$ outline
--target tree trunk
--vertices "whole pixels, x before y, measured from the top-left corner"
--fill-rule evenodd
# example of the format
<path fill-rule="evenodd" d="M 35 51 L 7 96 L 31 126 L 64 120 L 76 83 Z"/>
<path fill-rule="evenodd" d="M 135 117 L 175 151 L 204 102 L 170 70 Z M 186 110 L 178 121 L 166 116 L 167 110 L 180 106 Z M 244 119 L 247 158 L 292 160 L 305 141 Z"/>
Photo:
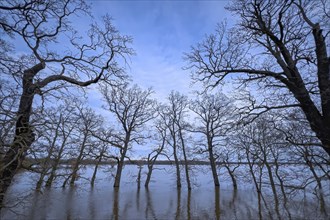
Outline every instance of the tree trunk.
<path fill-rule="evenodd" d="M 148 166 L 147 164 L 148 170 L 147 177 L 145 183 L 145 187 L 148 187 L 149 183 L 150 183 L 151 177 L 153 171 L 153 167 L 159 155 L 162 151 L 165 145 L 165 141 L 166 141 L 165 137 L 163 136 L 162 144 L 160 149 L 156 150 L 156 155 L 152 157 L 151 156 L 152 153 L 149 154 L 148 159 Z"/>
<path fill-rule="evenodd" d="M 141 179 L 141 174 L 143 166 L 142 165 L 138 165 L 138 174 L 137 179 L 138 189 L 140 189 Z"/>
<path fill-rule="evenodd" d="M 59 154 L 58 153 L 58 158 L 56 158 L 52 167 L 51 170 L 49 177 L 46 182 L 45 186 L 48 187 L 50 187 L 51 186 L 56 174 L 56 171 L 60 162 L 62 151 L 63 153 L 63 149 L 61 147 Z"/>
<path fill-rule="evenodd" d="M 279 210 L 279 203 L 278 196 L 276 188 L 274 179 L 271 167 L 268 162 L 269 161 L 265 161 L 265 165 L 267 169 L 270 182 L 272 191 L 274 196 L 275 208 L 276 213 L 277 213 L 279 219 L 280 219 Z"/>
<path fill-rule="evenodd" d="M 181 130 L 180 131 L 179 133 L 182 146 L 183 156 L 184 154 L 185 170 L 186 179 L 188 190 L 191 190 L 191 184 L 189 174 L 189 170 L 187 158 L 186 152 L 185 145 Z"/>
<path fill-rule="evenodd" d="M 45 186 L 48 187 L 50 187 L 51 186 L 56 174 L 56 171 L 60 162 L 64 148 L 66 144 L 68 136 L 72 133 L 70 132 L 73 130 L 70 130 L 68 134 L 69 135 L 65 137 L 64 138 L 64 139 L 61 145 L 60 149 L 58 153 L 57 158 L 54 159 L 54 163 L 53 163 L 51 172 L 47 181 L 46 182 Z"/>
<path fill-rule="evenodd" d="M 149 164 L 151 165 L 148 165 L 148 170 L 147 177 L 145 183 L 145 187 L 148 187 L 150 182 L 153 169 L 153 164 Z"/>
<path fill-rule="evenodd" d="M 16 127 L 16 132 L 14 141 L 10 148 L 6 153 L 2 160 L 0 176 L 0 204 L 4 204 L 3 203 L 4 196 L 7 190 L 11 183 L 13 178 L 17 171 L 20 167 L 22 162 L 24 159 L 27 149 L 30 147 L 34 140 L 34 135 L 30 128 L 29 129 L 28 123 L 23 123 L 27 119 L 28 121 L 30 111 L 29 110 L 28 117 L 20 116 L 17 122 Z"/>
<path fill-rule="evenodd" d="M 261 193 L 261 186 L 259 186 L 256 176 L 256 174 L 253 169 L 253 167 L 255 163 L 255 161 L 251 161 L 250 158 L 250 154 L 248 150 L 246 149 L 245 149 L 247 161 L 248 162 L 249 170 L 253 180 L 253 182 L 256 188 L 258 194 Z"/>
<path fill-rule="evenodd" d="M 47 156 L 42 163 L 40 178 L 39 179 L 36 186 L 36 190 L 40 190 L 44 181 L 45 177 L 47 174 L 50 168 L 50 164 L 52 164 L 51 158 L 53 151 L 55 147 L 55 141 L 57 137 L 57 131 L 53 142 Z"/>
<path fill-rule="evenodd" d="M 51 187 L 53 181 L 55 177 L 55 174 L 56 168 L 53 167 L 55 166 L 53 166 L 49 177 L 46 182 L 45 186 L 47 187 Z"/>
<path fill-rule="evenodd" d="M 120 185 L 122 171 L 124 163 L 124 158 L 125 158 L 128 146 L 128 143 L 126 143 L 123 150 L 121 154 L 121 158 L 118 160 L 117 169 L 116 173 L 115 180 L 113 187 L 119 187 Z"/>
<path fill-rule="evenodd" d="M 208 150 L 209 154 L 209 157 L 212 173 L 215 187 L 219 187 L 220 185 L 217 172 L 216 164 L 213 152 L 213 147 L 211 146 L 210 145 Z"/>
<path fill-rule="evenodd" d="M 62 188 L 65 188 L 66 185 L 69 180 L 72 176 L 72 172 L 71 174 L 69 174 L 67 178 L 66 177 L 62 185 Z"/>
<path fill-rule="evenodd" d="M 71 179 L 70 184 L 72 186 L 73 186 L 77 178 L 77 173 L 79 169 L 79 166 L 83 157 L 84 150 L 86 146 L 87 138 L 87 133 L 85 133 L 84 136 L 82 144 L 80 150 L 79 154 L 74 165 Z"/>
<path fill-rule="evenodd" d="M 180 188 L 181 188 L 181 183 L 180 168 L 179 163 L 176 152 L 176 147 L 174 147 L 174 157 L 176 169 L 177 183 L 177 187 Z"/>
<path fill-rule="evenodd" d="M 95 168 L 92 176 L 91 183 L 92 188 L 94 185 L 94 183 L 95 181 L 98 168 L 98 164 L 99 166 L 98 162 L 95 166 Z"/>
<path fill-rule="evenodd" d="M 45 186 L 48 187 L 50 187 L 51 186 L 53 181 L 55 177 L 55 174 L 57 173 L 55 173 L 60 162 L 61 154 L 60 156 L 61 152 L 60 151 L 60 155 L 59 153 L 58 158 L 56 158 L 52 167 L 51 170 L 49 177 L 46 182 Z"/>
<path fill-rule="evenodd" d="M 22 84 L 23 88 L 18 110 L 17 119 L 15 129 L 15 136 L 10 148 L 6 153 L 1 162 L 0 167 L 0 210 L 2 206 L 5 194 L 12 181 L 12 180 L 18 169 L 19 169 L 27 151 L 35 139 L 33 131 L 30 125 L 30 117 L 32 110 L 32 106 L 35 93 L 35 86 L 33 83 L 33 79 L 36 74 L 40 71 L 45 68 L 45 63 L 40 63 L 25 71 L 24 71 Z"/>
<path fill-rule="evenodd" d="M 41 189 L 43 181 L 45 177 L 45 174 L 43 170 L 36 185 L 36 188 L 34 188 L 38 191 Z"/>
<path fill-rule="evenodd" d="M 314 179 L 315 178 L 318 188 L 319 189 L 315 192 L 318 194 L 320 205 L 320 211 L 326 215 L 327 215 L 326 209 L 325 207 L 325 203 L 323 189 L 321 180 L 317 174 L 311 161 L 306 157 L 305 156 L 305 161 L 313 175 Z"/>
<path fill-rule="evenodd" d="M 237 189 L 237 183 L 234 173 L 234 171 L 230 170 L 229 164 L 225 164 L 225 166 L 231 178 L 233 185 L 233 187 L 236 191 Z"/>
<path fill-rule="evenodd" d="M 94 184 L 95 181 L 98 168 L 103 156 L 103 150 L 100 154 L 94 169 L 93 175 L 91 181 L 91 185 L 93 188 Z"/>

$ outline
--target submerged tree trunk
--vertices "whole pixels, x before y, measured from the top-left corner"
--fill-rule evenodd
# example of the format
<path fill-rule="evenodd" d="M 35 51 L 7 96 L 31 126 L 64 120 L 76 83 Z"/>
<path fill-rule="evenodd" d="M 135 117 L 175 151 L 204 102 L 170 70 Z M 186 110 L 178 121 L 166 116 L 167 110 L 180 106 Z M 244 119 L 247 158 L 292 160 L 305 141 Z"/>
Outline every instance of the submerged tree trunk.
<path fill-rule="evenodd" d="M 314 178 L 315 178 L 317 184 L 318 190 L 317 188 L 316 192 L 319 198 L 320 206 L 320 211 L 326 215 L 327 215 L 326 207 L 324 197 L 323 188 L 322 183 L 320 178 L 316 172 L 314 168 L 313 164 L 305 155 L 305 161 L 307 165 L 312 173 Z M 306 151 L 308 154 L 307 150 Z"/>
<path fill-rule="evenodd" d="M 138 189 L 140 189 L 141 181 L 141 174 L 143 166 L 142 165 L 138 165 L 138 172 L 137 181 L 138 187 L 137 185 Z"/>
<path fill-rule="evenodd" d="M 148 171 L 145 183 L 145 187 L 148 187 L 150 182 L 153 169 L 153 164 L 146 166 L 148 167 Z"/>
<path fill-rule="evenodd" d="M 119 187 L 120 185 L 122 171 L 124 164 L 124 160 L 126 156 L 126 153 L 128 148 L 129 138 L 129 134 L 126 138 L 126 143 L 124 144 L 124 148 L 120 150 L 121 154 L 121 156 L 119 160 L 118 158 L 117 165 L 117 169 L 116 173 L 115 180 L 113 187 Z"/>
<path fill-rule="evenodd" d="M 47 156 L 41 164 L 41 168 L 39 180 L 37 181 L 36 188 L 35 188 L 38 192 L 41 189 L 42 185 L 42 184 L 44 181 L 44 179 L 47 174 L 49 170 L 49 164 L 51 161 L 50 162 L 50 157 L 52 153 L 52 148 L 51 150 L 48 154 Z"/>
<path fill-rule="evenodd" d="M 233 187 L 236 191 L 237 189 L 237 183 L 235 175 L 233 170 L 231 170 L 228 164 L 225 164 L 225 168 L 226 168 L 231 178 L 233 185 Z"/>
<path fill-rule="evenodd" d="M 155 150 L 156 154 L 152 157 L 151 156 L 153 152 L 151 152 L 148 156 L 148 163 L 147 167 L 148 167 L 147 177 L 145 183 L 145 187 L 148 187 L 150 182 L 152 173 L 153 171 L 153 167 L 158 157 L 163 150 L 165 146 L 165 143 L 166 139 L 164 134 L 161 147 L 159 149 Z"/>
<path fill-rule="evenodd" d="M 122 170 L 123 168 L 124 158 L 122 155 L 119 161 L 118 159 L 117 168 L 117 169 L 115 177 L 115 181 L 113 187 L 119 187 L 120 185 Z"/>
<path fill-rule="evenodd" d="M 43 171 L 40 176 L 38 182 L 37 180 L 36 188 L 34 188 L 38 191 L 41 189 L 44 178 L 45 177 L 45 173 Z"/>
<path fill-rule="evenodd" d="M 83 154 L 86 146 L 87 138 L 87 133 L 85 133 L 84 136 L 83 141 L 81 146 L 80 151 L 75 163 L 74 163 L 72 175 L 70 183 L 71 186 L 73 186 L 77 178 L 77 175 L 81 161 L 83 158 Z"/>
<path fill-rule="evenodd" d="M 189 173 L 188 161 L 186 152 L 185 145 L 182 132 L 180 127 L 179 136 L 181 141 L 183 154 L 184 158 L 185 169 L 185 173 L 187 185 L 188 190 L 191 190 L 191 184 L 190 180 Z"/>
<path fill-rule="evenodd" d="M 175 164 L 176 168 L 177 186 L 179 188 L 181 188 L 181 180 L 180 167 L 179 162 L 176 151 L 176 146 L 174 149 L 174 154 L 173 152 L 174 156 Z"/>
<path fill-rule="evenodd" d="M 214 182 L 215 187 L 219 187 L 220 185 L 218 177 L 216 163 L 213 152 L 213 147 L 211 143 L 207 144 L 209 145 L 208 149 L 209 155 L 210 164 L 212 172 L 212 174 Z"/>
<path fill-rule="evenodd" d="M 50 187 L 51 186 L 56 174 L 56 171 L 58 167 L 59 166 L 63 151 L 64 151 L 64 149 L 68 136 L 66 136 L 63 141 L 60 148 L 57 156 L 54 160 L 49 177 L 46 182 L 45 186 L 48 187 Z M 70 134 L 72 130 L 68 132 L 70 133 L 68 134 Z"/>
<path fill-rule="evenodd" d="M 53 166 L 50 173 L 49 177 L 46 182 L 45 186 L 48 187 L 50 187 L 51 186 L 53 181 L 55 177 L 55 174 L 58 164 L 54 165 Z"/>
<path fill-rule="evenodd" d="M 267 162 L 269 161 L 264 161 L 265 165 L 266 166 L 269 178 L 271 187 L 273 193 L 275 205 L 275 210 L 277 214 L 279 219 L 280 219 L 279 210 L 279 203 L 278 196 L 276 188 L 274 179 L 271 167 L 269 163 Z"/>
<path fill-rule="evenodd" d="M 259 186 L 256 175 L 253 169 L 255 162 L 253 159 L 251 162 L 250 154 L 248 150 L 249 149 L 245 149 L 246 157 L 248 164 L 250 173 L 252 177 L 254 185 L 255 185 L 257 192 L 257 193 L 261 193 L 261 186 Z"/>
<path fill-rule="evenodd" d="M 275 172 L 276 177 L 280 184 L 280 188 L 283 198 L 283 205 L 286 212 L 288 216 L 288 219 L 292 219 L 291 214 L 289 210 L 289 209 L 288 205 L 287 200 L 288 202 L 287 197 L 285 190 L 284 182 L 279 172 L 280 166 L 280 164 L 278 162 L 278 158 L 274 156 L 274 154 L 273 153 L 274 158 Z"/>
<path fill-rule="evenodd" d="M 45 177 L 51 168 L 52 167 L 54 166 L 50 165 L 52 166 L 49 165 L 53 163 L 52 162 L 51 159 L 51 157 L 55 148 L 56 143 L 59 133 L 60 123 L 56 124 L 55 135 L 52 141 L 50 148 L 48 152 L 48 154 L 44 161 L 43 160 L 41 174 L 36 186 L 36 190 L 40 190 Z"/>
<path fill-rule="evenodd" d="M 96 164 L 94 170 L 91 181 L 91 185 L 93 188 L 94 184 L 95 181 L 98 168 L 103 156 L 103 151 L 101 151 L 101 152 L 98 159 Z"/>

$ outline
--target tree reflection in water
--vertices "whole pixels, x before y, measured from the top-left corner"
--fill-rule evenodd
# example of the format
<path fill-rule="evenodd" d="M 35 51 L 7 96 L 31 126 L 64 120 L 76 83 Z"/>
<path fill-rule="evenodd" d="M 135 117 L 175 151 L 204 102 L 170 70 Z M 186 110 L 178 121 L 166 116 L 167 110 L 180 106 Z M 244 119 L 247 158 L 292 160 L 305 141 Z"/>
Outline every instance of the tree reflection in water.
<path fill-rule="evenodd" d="M 20 195 L 30 192 L 30 196 L 20 206 L 13 206 L 9 209 L 3 209 L 0 218 L 5 219 L 121 219 L 290 219 L 328 219 L 327 213 L 320 211 L 330 209 L 329 194 L 324 193 L 324 201 L 320 202 L 314 194 L 300 190 L 295 194 L 287 194 L 284 199 L 281 189 L 275 192 L 271 187 L 263 184 L 258 193 L 253 185 L 245 186 L 241 183 L 236 190 L 229 184 L 222 184 L 220 188 L 214 186 L 211 179 L 205 181 L 189 191 L 184 186 L 177 190 L 174 179 L 150 184 L 149 188 L 137 188 L 135 182 L 126 182 L 119 188 L 113 188 L 109 179 L 102 181 L 97 181 L 92 188 L 88 181 L 82 180 L 75 186 L 63 189 L 60 187 L 44 188 L 41 193 L 36 191 L 28 184 L 30 176 L 23 174 L 16 180 L 16 185 L 12 186 L 7 197 L 7 201 L 17 201 Z"/>
<path fill-rule="evenodd" d="M 220 191 L 219 187 L 215 187 L 215 210 L 214 208 L 215 212 L 215 215 L 217 220 L 221 219 L 220 218 Z"/>
<path fill-rule="evenodd" d="M 93 200 L 94 194 L 94 187 L 91 187 L 88 198 L 88 204 L 90 215 L 91 216 L 96 216 L 97 208 L 96 210 L 95 204 Z"/>
<path fill-rule="evenodd" d="M 111 219 L 118 220 L 119 218 L 119 189 L 117 186 L 115 189 L 114 187 L 113 194 L 113 202 L 112 217 Z"/>
<path fill-rule="evenodd" d="M 155 211 L 153 207 L 153 203 L 152 198 L 150 194 L 150 192 L 148 188 L 145 189 L 146 200 L 145 217 L 146 219 L 150 218 L 154 219 L 158 219 L 157 218 Z"/>
<path fill-rule="evenodd" d="M 177 199 L 176 208 L 177 206 L 176 210 L 175 219 L 180 219 L 181 213 L 181 188 L 177 188 L 176 193 L 177 191 Z"/>

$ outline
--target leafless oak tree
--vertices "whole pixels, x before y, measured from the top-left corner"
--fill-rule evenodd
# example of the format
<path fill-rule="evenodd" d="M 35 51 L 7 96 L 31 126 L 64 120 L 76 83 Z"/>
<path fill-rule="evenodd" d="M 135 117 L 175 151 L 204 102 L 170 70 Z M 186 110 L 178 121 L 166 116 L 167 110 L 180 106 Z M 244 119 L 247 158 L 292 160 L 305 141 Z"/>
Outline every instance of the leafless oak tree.
<path fill-rule="evenodd" d="M 224 145 L 224 141 L 229 130 L 232 126 L 232 123 L 234 115 L 234 107 L 226 96 L 220 93 L 215 94 L 203 94 L 197 99 L 191 102 L 190 108 L 196 115 L 196 126 L 192 128 L 193 133 L 198 133 L 202 135 L 202 141 L 198 141 L 200 148 L 199 153 L 208 153 L 214 182 L 214 185 L 218 187 L 220 185 L 218 176 L 216 163 L 219 156 L 216 151 L 219 146 Z"/>
<path fill-rule="evenodd" d="M 312 130 L 315 132 L 325 151 L 330 155 L 330 68 L 329 45 L 330 40 L 329 29 L 330 20 L 329 1 L 323 0 L 318 1 L 298 0 L 281 1 L 235 0 L 227 9 L 239 17 L 238 23 L 234 28 L 227 30 L 226 25 L 220 23 L 215 34 L 210 35 L 202 42 L 193 48 L 186 56 L 188 63 L 187 68 L 191 69 L 195 80 L 205 82 L 208 86 L 213 87 L 226 82 L 229 75 L 237 79 L 240 85 L 253 84 L 255 88 L 266 89 L 262 92 L 270 95 L 268 99 L 264 99 L 262 103 L 252 110 L 259 112 L 265 112 L 276 109 L 300 108 L 304 113 Z"/>
<path fill-rule="evenodd" d="M 148 167 L 147 175 L 145 183 L 145 187 L 148 187 L 151 179 L 152 171 L 153 173 L 155 163 L 160 155 L 162 155 L 168 157 L 164 152 L 167 145 L 166 141 L 167 139 L 167 128 L 166 123 L 164 123 L 165 118 L 164 112 L 162 110 L 164 106 L 160 105 L 159 107 L 158 105 L 158 119 L 156 119 L 154 123 L 154 127 L 156 131 L 155 138 L 157 145 L 148 155 L 147 158 L 147 169 Z"/>
<path fill-rule="evenodd" d="M 80 34 L 70 23 L 70 18 L 76 15 L 89 15 L 88 7 L 83 0 L 66 0 L 62 1 L 48 0 L 44 1 L 34 0 L 25 1 L 15 0 L 6 0 L 0 2 L 0 30 L 1 34 L 0 55 L 0 61 L 1 71 L 11 80 L 15 80 L 19 83 L 21 92 L 17 112 L 15 136 L 10 147 L 6 151 L 5 155 L 1 158 L 0 177 L 0 203 L 2 203 L 3 197 L 25 154 L 35 139 L 33 129 L 30 125 L 30 119 L 34 98 L 36 94 L 43 96 L 50 92 L 54 91 L 69 85 L 75 85 L 79 87 L 85 87 L 101 80 L 108 80 L 125 77 L 118 63 L 118 58 L 124 58 L 133 51 L 126 45 L 132 41 L 130 37 L 120 35 L 113 25 L 109 16 L 103 17 L 103 22 L 101 26 L 96 23 L 91 24 L 86 37 Z M 22 50 L 23 55 L 19 55 Z"/>
<path fill-rule="evenodd" d="M 188 151 L 186 133 L 188 125 L 187 121 L 186 121 L 189 102 L 187 96 L 183 95 L 178 92 L 172 91 L 168 97 L 168 103 L 164 113 L 163 121 L 166 125 L 168 130 L 168 135 L 167 142 L 173 149 L 173 154 L 176 166 L 177 184 L 178 189 L 181 187 L 180 166 L 180 161 L 178 155 L 181 149 L 183 156 L 184 167 L 187 186 L 188 190 L 191 190 L 191 184 L 189 172 L 188 157 Z"/>
<path fill-rule="evenodd" d="M 152 89 L 144 90 L 135 85 L 130 88 L 128 84 L 110 89 L 107 87 L 102 88 L 102 93 L 105 99 L 106 104 L 105 108 L 109 110 L 116 118 L 119 124 L 118 130 L 113 133 L 111 140 L 107 140 L 113 147 L 117 147 L 121 153 L 117 159 L 117 170 L 115 178 L 114 187 L 119 187 L 120 185 L 121 175 L 124 164 L 124 160 L 127 156 L 127 151 L 131 148 L 133 143 L 141 144 L 148 135 L 145 131 L 145 125 L 156 116 L 156 104 L 155 100 L 151 99 Z"/>
<path fill-rule="evenodd" d="M 75 151 L 79 153 L 76 155 L 72 169 L 70 184 L 72 186 L 75 182 L 78 176 L 78 172 L 82 163 L 83 159 L 87 158 L 92 150 L 95 146 L 95 140 L 93 140 L 92 131 L 98 130 L 102 122 L 102 118 L 96 114 L 93 110 L 85 106 L 80 102 L 75 103 L 76 113 L 75 112 L 77 127 L 77 136 L 75 137 L 76 141 L 76 147 Z"/>

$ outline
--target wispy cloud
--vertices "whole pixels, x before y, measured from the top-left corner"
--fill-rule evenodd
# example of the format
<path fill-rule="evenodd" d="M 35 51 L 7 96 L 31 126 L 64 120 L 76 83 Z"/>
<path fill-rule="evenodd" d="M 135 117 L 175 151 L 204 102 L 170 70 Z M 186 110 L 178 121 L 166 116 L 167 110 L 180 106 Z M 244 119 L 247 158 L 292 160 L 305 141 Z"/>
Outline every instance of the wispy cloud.
<path fill-rule="evenodd" d="M 169 94 L 171 90 L 176 90 L 183 93 L 187 93 L 192 90 L 189 71 L 183 71 L 182 68 L 185 64 L 182 58 L 184 52 L 190 51 L 190 46 L 194 45 L 202 39 L 206 34 L 214 31 L 217 23 L 222 21 L 226 17 L 231 16 L 224 10 L 224 6 L 229 2 L 225 1 L 94 1 L 93 6 L 94 14 L 102 14 L 109 13 L 114 19 L 115 26 L 124 34 L 131 35 L 134 40 L 133 47 L 138 55 L 131 58 L 129 73 L 132 77 L 134 82 L 145 88 L 149 87 L 153 87 L 156 93 L 156 97 L 162 100 Z"/>

